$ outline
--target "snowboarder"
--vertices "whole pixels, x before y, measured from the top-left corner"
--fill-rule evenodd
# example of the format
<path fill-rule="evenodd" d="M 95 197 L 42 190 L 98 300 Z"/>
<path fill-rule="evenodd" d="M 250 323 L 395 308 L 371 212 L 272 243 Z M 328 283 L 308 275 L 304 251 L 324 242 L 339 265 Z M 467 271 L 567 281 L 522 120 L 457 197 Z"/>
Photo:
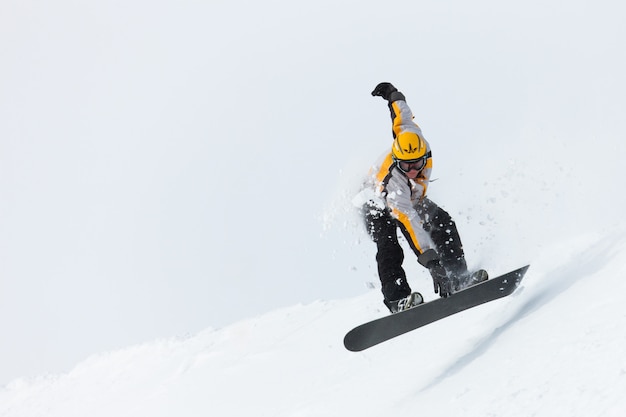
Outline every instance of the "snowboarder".
<path fill-rule="evenodd" d="M 371 94 L 385 99 L 391 112 L 393 141 L 391 149 L 371 171 L 361 195 L 362 211 L 368 233 L 377 246 L 376 260 L 385 304 L 393 314 L 423 303 L 423 298 L 420 293 L 411 291 L 403 266 L 404 254 L 398 240 L 397 229 L 401 230 L 421 265 L 428 269 L 433 279 L 434 291 L 442 297 L 447 297 L 457 291 L 487 279 L 487 272 L 482 270 L 472 273 L 468 271 L 461 240 L 454 221 L 449 214 L 426 196 L 433 162 L 430 145 L 425 139 L 419 126 L 413 122 L 413 115 L 405 100 L 405 96 L 390 83 L 382 82 L 375 87 Z"/>

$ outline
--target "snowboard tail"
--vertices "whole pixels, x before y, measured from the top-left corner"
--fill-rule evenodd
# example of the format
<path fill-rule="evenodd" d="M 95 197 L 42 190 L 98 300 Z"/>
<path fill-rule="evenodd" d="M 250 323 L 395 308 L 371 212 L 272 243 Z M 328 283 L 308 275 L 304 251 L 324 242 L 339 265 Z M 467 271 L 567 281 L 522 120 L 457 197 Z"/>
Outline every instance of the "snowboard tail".
<path fill-rule="evenodd" d="M 474 307 L 509 295 L 515 291 L 530 265 L 518 269 L 475 285 L 458 292 L 447 298 L 439 298 L 398 313 L 386 316 L 358 326 L 347 333 L 344 339 L 344 346 L 351 351 L 360 351 L 421 327 L 457 313 Z"/>

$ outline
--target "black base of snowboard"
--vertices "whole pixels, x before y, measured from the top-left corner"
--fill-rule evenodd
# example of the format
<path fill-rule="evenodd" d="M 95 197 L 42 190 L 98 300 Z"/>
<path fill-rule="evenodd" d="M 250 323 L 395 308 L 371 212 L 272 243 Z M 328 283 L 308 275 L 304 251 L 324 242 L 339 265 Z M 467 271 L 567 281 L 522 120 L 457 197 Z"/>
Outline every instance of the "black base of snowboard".
<path fill-rule="evenodd" d="M 344 339 L 344 346 L 351 351 L 361 351 L 395 337 L 446 317 L 490 301 L 510 295 L 517 288 L 529 265 L 516 270 L 465 289 L 447 298 L 440 298 L 417 306 L 405 311 L 387 316 L 361 325 L 348 332 Z"/>

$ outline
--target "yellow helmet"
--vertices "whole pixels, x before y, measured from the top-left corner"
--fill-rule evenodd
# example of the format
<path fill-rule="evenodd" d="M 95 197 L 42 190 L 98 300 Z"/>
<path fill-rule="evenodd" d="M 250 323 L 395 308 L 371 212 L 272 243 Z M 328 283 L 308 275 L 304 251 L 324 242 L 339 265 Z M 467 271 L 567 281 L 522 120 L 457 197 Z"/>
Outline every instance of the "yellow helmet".
<path fill-rule="evenodd" d="M 425 156 L 427 152 L 427 147 L 425 142 L 417 133 L 411 132 L 403 132 L 396 136 L 392 146 L 392 154 L 394 159 L 401 161 L 417 160 Z"/>

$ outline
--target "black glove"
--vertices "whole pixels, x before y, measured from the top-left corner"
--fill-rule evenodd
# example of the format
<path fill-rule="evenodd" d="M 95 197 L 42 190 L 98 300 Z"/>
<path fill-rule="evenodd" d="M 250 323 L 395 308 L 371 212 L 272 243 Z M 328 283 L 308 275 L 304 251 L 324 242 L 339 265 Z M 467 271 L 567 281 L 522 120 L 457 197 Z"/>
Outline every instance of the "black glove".
<path fill-rule="evenodd" d="M 445 270 L 439 261 L 433 261 L 427 266 L 433 279 L 434 287 L 434 292 L 439 293 L 440 297 L 446 298 L 452 294 L 452 283 L 450 279 L 449 279 Z"/>
<path fill-rule="evenodd" d="M 398 91 L 391 83 L 385 82 L 380 82 L 375 88 L 372 92 L 372 96 L 379 96 L 386 100 L 389 100 L 391 94 L 394 92 Z"/>
<path fill-rule="evenodd" d="M 421 254 L 418 258 L 418 262 L 428 269 L 433 279 L 435 293 L 439 293 L 440 297 L 446 298 L 452 294 L 452 281 L 449 279 L 445 270 L 441 264 L 437 252 L 433 249 L 429 249 Z"/>

